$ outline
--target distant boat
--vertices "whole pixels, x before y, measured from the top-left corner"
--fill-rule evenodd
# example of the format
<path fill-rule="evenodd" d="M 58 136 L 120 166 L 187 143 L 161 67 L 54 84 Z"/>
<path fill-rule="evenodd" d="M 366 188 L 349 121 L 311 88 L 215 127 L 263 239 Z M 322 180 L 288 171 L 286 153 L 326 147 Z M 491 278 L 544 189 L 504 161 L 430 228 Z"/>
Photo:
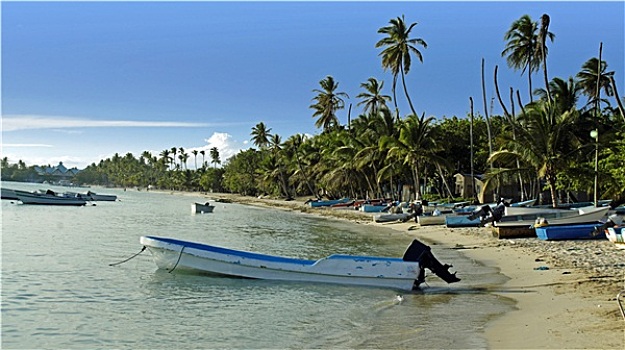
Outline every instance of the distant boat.
<path fill-rule="evenodd" d="M 318 260 L 310 260 L 269 255 L 226 248 L 170 238 L 151 236 L 141 236 L 140 243 L 150 251 L 158 268 L 170 271 L 181 270 L 225 276 L 285 281 L 343 284 L 347 285 L 381 287 L 405 290 L 416 289 L 424 280 L 426 267 L 448 283 L 456 282 L 461 280 L 447 270 L 452 266 L 441 264 L 433 255 L 428 246 L 416 240 L 409 246 L 402 258 L 346 255 L 335 254 Z"/>
<path fill-rule="evenodd" d="M 407 213 L 390 213 L 386 214 L 374 214 L 372 219 L 376 222 L 380 223 L 387 222 L 406 221 L 411 215 Z"/>
<path fill-rule="evenodd" d="M 444 215 L 420 215 L 416 217 L 417 221 L 418 224 L 422 226 L 431 225 L 443 225 L 446 223 L 446 219 L 447 215 L 442 214 Z"/>
<path fill-rule="evenodd" d="M 58 195 L 55 192 L 48 190 L 47 193 L 39 193 L 19 192 L 15 192 L 18 199 L 22 204 L 41 205 L 49 205 L 72 206 L 82 206 L 86 205 L 87 201 L 83 199 L 78 197 L 74 197 Z"/>
<path fill-rule="evenodd" d="M 591 223 L 568 225 L 557 225 L 553 226 L 549 225 L 535 228 L 536 236 L 542 240 L 573 240 L 606 238 L 605 232 L 599 232 L 598 235 L 595 231 L 596 228 L 602 225 L 602 223 L 599 222 L 595 223 Z"/>
<path fill-rule="evenodd" d="M 341 198 L 343 199 L 327 200 L 313 200 L 308 202 L 309 206 L 312 207 L 324 207 L 328 206 L 328 207 L 336 204 L 345 203 L 349 202 L 351 200 L 348 198 Z"/>
<path fill-rule="evenodd" d="M 470 219 L 468 215 L 445 215 L 445 225 L 450 228 L 467 227 L 479 227 L 482 225 L 480 217 L 476 217 L 475 219 Z"/>
<path fill-rule="evenodd" d="M 215 207 L 216 206 L 212 205 L 208 202 L 203 203 L 199 203 L 195 202 L 197 203 L 192 204 L 192 213 L 200 214 L 205 213 L 212 213 Z"/>
<path fill-rule="evenodd" d="M 116 195 L 104 194 L 98 194 L 94 192 L 90 191 L 84 193 L 66 192 L 67 195 L 81 198 L 87 201 L 114 201 L 118 200 Z"/>

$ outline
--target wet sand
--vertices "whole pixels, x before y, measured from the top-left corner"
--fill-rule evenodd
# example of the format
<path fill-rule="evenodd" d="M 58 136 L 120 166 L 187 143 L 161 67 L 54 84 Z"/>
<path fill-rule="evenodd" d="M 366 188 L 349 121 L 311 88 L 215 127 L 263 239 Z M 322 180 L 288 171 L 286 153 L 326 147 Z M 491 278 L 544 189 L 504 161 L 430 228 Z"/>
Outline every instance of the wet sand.
<path fill-rule="evenodd" d="M 413 221 L 404 223 L 374 223 L 372 214 L 349 210 L 337 210 L 325 208 L 311 208 L 304 204 L 305 198 L 288 201 L 276 199 L 248 197 L 228 194 L 210 194 L 205 197 L 212 199 L 222 199 L 244 204 L 280 208 L 348 220 L 356 224 L 364 224 L 394 229 L 410 236 L 454 248 L 460 253 L 485 265 L 498 268 L 509 280 L 496 293 L 516 301 L 516 309 L 490 322 L 484 331 L 491 349 L 625 349 L 625 323 L 618 307 L 616 295 L 625 288 L 625 251 L 620 250 L 607 240 L 569 241 L 542 241 L 535 238 L 500 239 L 493 237 L 490 228 L 448 228 L 443 225 L 421 227 Z"/>

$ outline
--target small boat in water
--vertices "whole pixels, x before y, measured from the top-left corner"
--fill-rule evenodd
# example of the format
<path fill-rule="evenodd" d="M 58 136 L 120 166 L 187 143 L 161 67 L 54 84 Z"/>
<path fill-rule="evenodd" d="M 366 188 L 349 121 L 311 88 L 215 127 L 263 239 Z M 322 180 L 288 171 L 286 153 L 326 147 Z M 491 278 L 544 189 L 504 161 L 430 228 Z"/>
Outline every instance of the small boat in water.
<path fill-rule="evenodd" d="M 325 200 L 312 200 L 307 202 L 307 204 L 311 207 L 329 207 L 337 204 L 341 204 L 350 202 L 350 198 L 341 198 L 343 199 Z"/>
<path fill-rule="evenodd" d="M 442 265 L 433 255 L 428 246 L 416 240 L 413 241 L 404 254 L 404 258 L 343 255 L 336 254 L 317 260 L 311 260 L 269 255 L 226 248 L 171 238 L 151 236 L 141 236 L 140 243 L 150 251 L 158 268 L 170 271 L 181 270 L 225 276 L 258 279 L 304 282 L 341 284 L 360 286 L 382 287 L 406 290 L 416 289 L 425 279 L 425 267 L 450 284 L 461 280 L 449 271 L 450 265 Z"/>
<path fill-rule="evenodd" d="M 22 204 L 41 205 L 52 205 L 75 206 L 82 206 L 86 205 L 87 201 L 81 198 L 74 196 L 63 195 L 59 195 L 49 189 L 48 191 L 39 193 L 34 193 L 19 191 L 15 192 L 18 199 Z"/>
<path fill-rule="evenodd" d="M 192 204 L 192 213 L 202 214 L 203 213 L 212 213 L 215 207 L 216 206 L 212 205 L 208 202 L 203 203 L 199 203 L 195 202 L 197 203 Z"/>

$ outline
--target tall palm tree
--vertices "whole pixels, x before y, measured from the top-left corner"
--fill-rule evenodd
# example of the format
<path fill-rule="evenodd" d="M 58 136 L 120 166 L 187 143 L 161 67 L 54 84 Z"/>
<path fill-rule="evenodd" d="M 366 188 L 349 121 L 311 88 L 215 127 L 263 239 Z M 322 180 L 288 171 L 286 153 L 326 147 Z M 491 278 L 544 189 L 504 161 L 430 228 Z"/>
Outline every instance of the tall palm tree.
<path fill-rule="evenodd" d="M 202 156 L 202 168 L 204 168 L 206 163 L 205 162 L 205 152 L 206 154 L 205 150 L 202 150 L 199 152 Z"/>
<path fill-rule="evenodd" d="M 172 167 L 175 168 L 176 168 L 175 163 L 176 157 L 178 150 L 178 148 L 177 147 L 173 147 L 171 148 L 172 162 Z"/>
<path fill-rule="evenodd" d="M 309 107 L 315 110 L 312 116 L 318 118 L 314 125 L 318 128 L 323 128 L 323 131 L 327 132 L 340 127 L 339 121 L 336 115 L 336 111 L 344 108 L 345 103 L 343 98 L 350 98 L 345 92 L 336 92 L 339 84 L 335 81 L 333 77 L 328 75 L 319 82 L 321 89 L 315 89 L 312 91 L 318 94 L 312 100 L 316 102 Z"/>
<path fill-rule="evenodd" d="M 396 112 L 398 111 L 396 93 L 396 87 L 397 77 L 400 73 L 404 91 L 413 115 L 417 115 L 407 90 L 405 79 L 405 75 L 408 74 L 411 66 L 411 54 L 413 54 L 418 58 L 420 62 L 423 62 L 423 57 L 417 46 L 421 46 L 427 49 L 427 44 L 422 38 L 410 38 L 411 31 L 416 26 L 416 22 L 406 26 L 404 15 L 398 17 L 389 21 L 390 25 L 379 29 L 378 33 L 388 35 L 375 44 L 375 48 L 384 47 L 383 51 L 378 55 L 382 56 L 382 65 L 385 70 L 389 68 L 393 76 L 393 98 L 395 105 Z"/>
<path fill-rule="evenodd" d="M 182 147 L 180 147 L 179 150 L 180 155 L 177 157 L 181 160 L 180 167 L 181 169 L 186 168 L 186 160 L 188 157 L 188 156 L 185 152 L 184 148 Z M 184 158 L 184 166 L 182 161 Z"/>
<path fill-rule="evenodd" d="M 251 137 L 252 135 L 252 140 L 255 145 L 261 149 L 267 148 L 270 144 L 269 140 L 272 135 L 270 133 L 272 129 L 267 127 L 262 121 L 252 128 Z"/>
<path fill-rule="evenodd" d="M 383 80 L 381 82 L 371 76 L 365 83 L 361 83 L 360 86 L 366 91 L 361 93 L 356 96 L 358 98 L 363 100 L 356 105 L 364 105 L 364 114 L 369 112 L 375 115 L 381 107 L 386 107 L 386 102 L 391 101 L 391 97 L 388 95 L 383 95 L 382 91 L 384 84 Z"/>
<path fill-rule="evenodd" d="M 282 189 L 287 198 L 290 198 L 291 196 L 289 192 L 287 175 L 284 168 L 284 162 L 282 148 L 282 140 L 280 135 L 275 134 L 271 136 L 269 141 L 272 154 L 275 160 L 276 169 L 278 173 L 280 182 L 282 186 Z"/>
<path fill-rule="evenodd" d="M 548 51 L 546 45 L 547 38 L 553 42 L 555 35 L 548 31 L 549 26 L 550 22 L 550 17 L 546 14 L 541 15 L 541 24 L 537 41 L 539 48 L 537 51 L 540 55 L 539 58 L 542 63 L 543 67 L 545 88 L 547 93 L 547 97 L 548 101 L 552 101 L 551 94 L 548 77 L 547 68 L 547 57 Z"/>
<path fill-rule="evenodd" d="M 197 150 L 193 150 L 192 153 L 194 156 L 195 170 L 197 170 L 197 156 L 199 152 Z"/>
<path fill-rule="evenodd" d="M 163 160 L 165 164 L 169 165 L 167 166 L 169 167 L 171 163 L 170 150 L 168 149 L 164 149 L 166 150 L 161 151 L 161 153 L 159 154 Z"/>
<path fill-rule="evenodd" d="M 220 155 L 220 154 L 217 147 L 213 147 L 208 151 L 210 152 L 211 162 L 214 166 L 215 169 L 217 164 L 221 164 Z"/>
<path fill-rule="evenodd" d="M 503 39 L 507 41 L 505 49 L 501 53 L 502 57 L 507 56 L 507 60 L 508 66 L 516 70 L 522 69 L 522 74 L 527 72 L 529 89 L 530 101 L 533 101 L 532 92 L 532 84 L 531 75 L 539 69 L 540 57 L 536 53 L 538 38 L 537 33 L 537 23 L 532 20 L 529 15 L 525 15 L 513 22 Z"/>
<path fill-rule="evenodd" d="M 607 96 L 613 96 L 613 92 L 610 80 L 610 77 L 614 75 L 614 71 L 607 71 L 608 64 L 604 61 L 601 61 L 601 68 L 599 72 L 599 58 L 593 57 L 587 61 L 582 65 L 582 69 L 576 76 L 579 80 L 579 84 L 581 87 L 584 95 L 588 96 L 588 104 L 595 103 L 599 97 L 598 94 L 597 85 L 599 86 L 599 90 L 603 89 Z"/>
<path fill-rule="evenodd" d="M 315 191 L 311 182 L 308 175 L 303 166 L 302 158 L 300 155 L 300 149 L 306 140 L 306 136 L 303 134 L 294 134 L 285 142 L 285 146 L 289 148 L 293 153 L 295 157 L 297 166 L 299 171 L 304 179 L 305 182 L 311 195 L 315 195 Z"/>

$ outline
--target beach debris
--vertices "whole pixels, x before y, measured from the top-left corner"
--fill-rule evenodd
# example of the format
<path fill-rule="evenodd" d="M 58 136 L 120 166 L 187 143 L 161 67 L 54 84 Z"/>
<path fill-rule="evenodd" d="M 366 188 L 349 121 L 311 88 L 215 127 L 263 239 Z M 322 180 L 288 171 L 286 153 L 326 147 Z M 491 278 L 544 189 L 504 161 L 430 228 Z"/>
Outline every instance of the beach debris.
<path fill-rule="evenodd" d="M 549 270 L 549 267 L 545 266 L 541 266 L 534 268 L 534 270 Z"/>

